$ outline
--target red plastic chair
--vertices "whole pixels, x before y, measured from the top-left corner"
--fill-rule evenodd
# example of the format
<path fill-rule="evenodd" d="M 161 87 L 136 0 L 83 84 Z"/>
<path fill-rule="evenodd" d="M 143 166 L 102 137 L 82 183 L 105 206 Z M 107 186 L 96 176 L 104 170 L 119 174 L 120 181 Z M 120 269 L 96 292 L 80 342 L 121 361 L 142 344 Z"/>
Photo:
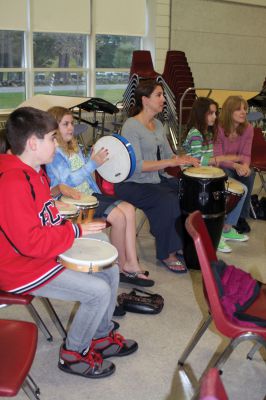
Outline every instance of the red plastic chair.
<path fill-rule="evenodd" d="M 29 374 L 29 371 L 32 365 L 36 351 L 38 332 L 36 325 L 30 322 L 10 320 L 0 320 L 0 397 L 12 397 L 16 396 L 21 387 L 30 399 L 39 399 L 40 390 Z"/>
<path fill-rule="evenodd" d="M 159 75 L 154 69 L 150 51 L 144 50 L 136 50 L 138 51 L 133 51 L 132 58 L 132 60 L 130 72 L 130 76 L 137 74 L 139 77 L 143 78 L 156 79 Z"/>
<path fill-rule="evenodd" d="M 214 367 L 220 370 L 233 351 L 240 342 L 247 340 L 252 340 L 266 347 L 266 328 L 255 326 L 254 327 L 239 325 L 228 318 L 224 312 L 220 300 L 216 283 L 212 271 L 210 263 L 217 260 L 216 253 L 204 221 L 200 212 L 196 211 L 188 216 L 185 225 L 188 232 L 193 239 L 200 265 L 203 279 L 205 297 L 209 306 L 209 316 L 203 320 L 203 322 L 182 354 L 178 361 L 179 366 L 183 366 L 187 358 L 211 323 L 212 318 L 218 331 L 223 335 L 230 338 L 230 342 L 222 353 L 215 362 L 209 363 L 209 368 Z M 260 308 L 259 301 L 256 307 Z"/>
<path fill-rule="evenodd" d="M 32 303 L 34 296 L 29 294 L 26 295 L 14 294 L 0 290 L 0 307 L 11 305 L 22 305 L 26 306 L 36 324 L 40 329 L 48 341 L 52 341 L 53 338 L 50 332 L 44 323 L 41 317 L 36 309 Z M 63 339 L 66 337 L 66 332 L 61 322 L 50 301 L 46 298 L 40 298 L 48 312 L 59 333 Z"/>
<path fill-rule="evenodd" d="M 264 137 L 260 128 L 254 128 L 254 134 L 252 147 L 251 154 L 251 165 L 255 170 L 258 174 L 261 182 L 261 186 L 259 190 L 258 195 L 260 194 L 263 189 L 266 193 L 266 181 L 264 175 L 266 172 L 266 141 Z"/>
<path fill-rule="evenodd" d="M 215 368 L 211 368 L 204 376 L 201 383 L 200 394 L 199 400 L 228 400 L 228 396 L 227 395 L 222 381 L 220 375 L 219 371 Z"/>

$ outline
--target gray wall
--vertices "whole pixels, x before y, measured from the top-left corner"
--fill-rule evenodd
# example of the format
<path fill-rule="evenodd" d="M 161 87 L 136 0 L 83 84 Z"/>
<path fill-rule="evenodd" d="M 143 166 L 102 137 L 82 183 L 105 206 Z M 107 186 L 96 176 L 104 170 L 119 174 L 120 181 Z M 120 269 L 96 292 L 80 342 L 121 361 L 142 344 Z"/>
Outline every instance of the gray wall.
<path fill-rule="evenodd" d="M 185 52 L 193 74 L 196 87 L 208 87 L 216 89 L 247 90 L 260 91 L 266 75 L 266 0 L 265 7 L 226 2 L 218 0 L 172 0 L 171 15 L 171 33 L 170 42 L 171 50 L 181 50 Z"/>

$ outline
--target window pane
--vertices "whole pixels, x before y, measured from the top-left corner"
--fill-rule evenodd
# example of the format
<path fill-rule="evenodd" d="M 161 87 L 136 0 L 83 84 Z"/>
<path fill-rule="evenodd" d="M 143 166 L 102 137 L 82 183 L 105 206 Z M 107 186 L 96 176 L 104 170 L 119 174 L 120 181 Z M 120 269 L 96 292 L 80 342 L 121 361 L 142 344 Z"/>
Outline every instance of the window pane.
<path fill-rule="evenodd" d="M 25 100 L 25 78 L 24 73 L 20 72 L 0 72 L 0 109 L 7 109 L 16 107 Z"/>
<path fill-rule="evenodd" d="M 23 55 L 24 53 L 24 37 L 23 32 L 19 31 L 0 30 L 0 68 L 19 68 L 24 67 Z"/>
<path fill-rule="evenodd" d="M 86 67 L 86 35 L 76 34 L 48 33 L 33 33 L 34 59 L 34 68 L 65 68 Z"/>
<path fill-rule="evenodd" d="M 104 99 L 114 104 L 122 100 L 124 93 L 128 83 L 129 77 L 129 72 L 112 72 L 108 71 L 106 72 L 96 72 L 96 96 Z"/>
<path fill-rule="evenodd" d="M 86 73 L 68 72 L 36 72 L 34 75 L 34 84 L 35 82 L 34 93 L 37 94 L 49 94 L 75 96 L 86 96 L 87 91 L 86 84 Z"/>
<path fill-rule="evenodd" d="M 140 37 L 127 36 L 107 35 L 96 35 L 96 68 L 130 68 L 131 65 L 132 53 L 135 50 L 139 50 L 141 41 Z"/>

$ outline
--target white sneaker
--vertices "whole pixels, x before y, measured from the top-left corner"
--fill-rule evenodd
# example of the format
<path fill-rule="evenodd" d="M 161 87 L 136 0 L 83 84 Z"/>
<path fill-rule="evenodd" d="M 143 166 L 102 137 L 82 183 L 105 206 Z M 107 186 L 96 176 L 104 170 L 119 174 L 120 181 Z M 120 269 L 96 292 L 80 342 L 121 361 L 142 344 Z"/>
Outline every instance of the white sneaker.
<path fill-rule="evenodd" d="M 227 244 L 223 237 L 221 237 L 217 250 L 218 251 L 224 253 L 228 253 L 232 252 L 232 248 L 229 246 Z"/>

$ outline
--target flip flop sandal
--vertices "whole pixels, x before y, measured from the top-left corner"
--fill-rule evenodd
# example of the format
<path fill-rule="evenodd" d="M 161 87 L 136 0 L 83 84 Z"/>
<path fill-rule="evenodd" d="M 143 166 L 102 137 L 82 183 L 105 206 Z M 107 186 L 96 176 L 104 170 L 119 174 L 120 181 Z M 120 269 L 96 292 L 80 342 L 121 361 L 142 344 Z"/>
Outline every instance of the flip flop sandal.
<path fill-rule="evenodd" d="M 172 272 L 180 274 L 183 274 L 188 272 L 186 265 L 179 260 L 174 261 L 166 262 L 162 260 L 160 260 L 162 264 L 166 267 Z M 180 267 L 183 269 L 177 269 L 174 267 Z"/>
<path fill-rule="evenodd" d="M 148 277 L 149 273 L 148 271 L 130 272 L 122 271 L 124 272 L 120 272 L 120 282 L 127 283 L 139 286 L 146 287 L 150 287 L 154 285 L 154 281 L 150 279 L 144 279 L 139 277 L 139 275 L 143 275 L 143 274 Z"/>

